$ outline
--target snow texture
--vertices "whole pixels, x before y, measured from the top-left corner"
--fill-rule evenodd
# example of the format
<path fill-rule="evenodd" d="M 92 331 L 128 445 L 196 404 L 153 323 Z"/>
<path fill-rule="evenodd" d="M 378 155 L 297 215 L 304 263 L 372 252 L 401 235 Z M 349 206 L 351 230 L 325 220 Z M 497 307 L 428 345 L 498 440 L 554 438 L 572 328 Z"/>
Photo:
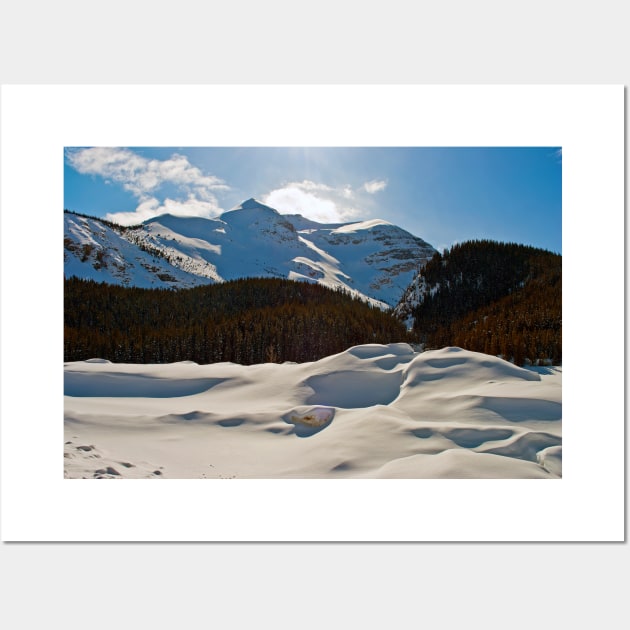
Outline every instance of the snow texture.
<path fill-rule="evenodd" d="M 315 362 L 243 366 L 232 363 L 198 365 L 192 362 L 158 365 L 116 364 L 96 359 L 65 364 L 65 476 L 69 478 L 471 478 L 560 478 L 562 473 L 561 404 L 561 368 L 548 368 L 543 372 L 518 367 L 495 357 L 451 347 L 417 354 L 407 343 L 359 346 Z"/>

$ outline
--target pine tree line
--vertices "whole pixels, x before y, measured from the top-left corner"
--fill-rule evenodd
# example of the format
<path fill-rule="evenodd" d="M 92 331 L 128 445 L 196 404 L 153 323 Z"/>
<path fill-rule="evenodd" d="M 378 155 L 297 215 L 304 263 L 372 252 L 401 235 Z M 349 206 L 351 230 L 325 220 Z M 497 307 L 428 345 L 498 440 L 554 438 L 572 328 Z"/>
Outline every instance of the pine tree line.
<path fill-rule="evenodd" d="M 244 364 L 291 361 L 313 361 L 362 343 L 388 343 L 408 340 L 404 326 L 391 315 L 346 294 L 317 284 L 270 278 L 241 279 L 219 284 L 179 290 L 124 287 L 75 278 L 65 280 L 65 301 L 64 360 L 71 361 L 100 357 L 116 362 L 145 363 L 161 363 L 191 360 L 201 364 L 228 361 Z"/>
<path fill-rule="evenodd" d="M 421 304 L 414 309 L 414 335 L 428 347 L 459 346 L 471 350 L 501 356 L 518 364 L 545 362 L 562 363 L 562 256 L 541 249 L 510 243 L 479 240 L 459 244 L 441 254 L 437 253 L 421 272 L 427 291 Z"/>

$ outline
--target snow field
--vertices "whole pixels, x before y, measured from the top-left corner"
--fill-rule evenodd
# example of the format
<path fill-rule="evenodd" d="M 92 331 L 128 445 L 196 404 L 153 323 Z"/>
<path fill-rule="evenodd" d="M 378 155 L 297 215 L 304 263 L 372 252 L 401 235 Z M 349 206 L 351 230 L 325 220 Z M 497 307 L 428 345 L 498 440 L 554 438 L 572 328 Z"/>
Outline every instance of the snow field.
<path fill-rule="evenodd" d="M 74 478 L 561 478 L 561 367 L 536 371 L 520 368 L 495 357 L 451 347 L 417 354 L 406 344 L 357 346 L 315 362 L 243 366 L 231 363 L 200 365 L 189 362 L 160 365 L 113 364 L 99 359 L 65 364 L 65 477 Z"/>

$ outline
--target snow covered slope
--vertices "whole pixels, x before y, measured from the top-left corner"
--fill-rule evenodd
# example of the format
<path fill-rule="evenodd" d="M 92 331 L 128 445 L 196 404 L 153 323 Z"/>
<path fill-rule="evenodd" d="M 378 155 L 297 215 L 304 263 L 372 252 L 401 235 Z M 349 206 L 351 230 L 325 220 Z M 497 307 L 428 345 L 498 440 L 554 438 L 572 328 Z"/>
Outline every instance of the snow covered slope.
<path fill-rule="evenodd" d="M 439 284 L 434 287 L 428 287 L 426 281 L 418 271 L 414 276 L 410 283 L 402 293 L 399 302 L 395 305 L 394 310 L 395 315 L 402 321 L 404 321 L 410 329 L 413 325 L 413 311 L 424 299 L 425 295 L 436 292 L 439 287 Z"/>
<path fill-rule="evenodd" d="M 190 362 L 157 365 L 115 364 L 98 359 L 65 364 L 65 476 L 71 478 L 509 478 L 552 479 L 562 476 L 562 429 L 561 368 L 524 369 L 497 358 L 452 347 L 417 354 L 405 343 L 360 345 L 312 363 L 263 364 L 246 366 L 230 363 L 200 365 Z"/>
<path fill-rule="evenodd" d="M 174 248 L 157 248 L 152 246 L 143 227 L 131 228 L 121 228 L 96 219 L 64 213 L 64 272 L 67 277 L 76 277 L 129 286 L 144 287 L 187 287 L 215 282 L 220 279 L 211 265 L 200 260 L 187 257 Z"/>
<path fill-rule="evenodd" d="M 183 287 L 244 277 L 279 277 L 316 282 L 332 287 L 338 287 L 380 306 L 395 306 L 417 270 L 436 252 L 432 246 L 395 225 L 379 220 L 342 224 L 319 224 L 298 215 L 284 215 L 252 198 L 236 208 L 212 219 L 162 215 L 134 228 L 123 228 L 70 213 L 65 213 L 65 275 L 138 286 L 160 286 Z"/>

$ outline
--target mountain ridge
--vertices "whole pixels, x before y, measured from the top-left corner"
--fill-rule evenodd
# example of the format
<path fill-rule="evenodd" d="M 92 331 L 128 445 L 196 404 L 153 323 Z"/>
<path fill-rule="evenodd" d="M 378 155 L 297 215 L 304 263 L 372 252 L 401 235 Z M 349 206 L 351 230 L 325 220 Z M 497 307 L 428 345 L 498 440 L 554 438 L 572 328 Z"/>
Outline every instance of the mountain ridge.
<path fill-rule="evenodd" d="M 247 277 L 277 277 L 318 283 L 347 292 L 381 308 L 389 309 L 395 306 L 417 271 L 432 257 L 436 250 L 422 239 L 391 223 L 378 219 L 345 223 L 319 223 L 298 215 L 285 215 L 251 197 L 215 218 L 187 217 L 165 214 L 151 218 L 139 225 L 124 227 L 93 217 L 68 211 L 64 212 L 64 269 L 66 277 L 78 277 L 128 286 L 183 288 Z"/>

